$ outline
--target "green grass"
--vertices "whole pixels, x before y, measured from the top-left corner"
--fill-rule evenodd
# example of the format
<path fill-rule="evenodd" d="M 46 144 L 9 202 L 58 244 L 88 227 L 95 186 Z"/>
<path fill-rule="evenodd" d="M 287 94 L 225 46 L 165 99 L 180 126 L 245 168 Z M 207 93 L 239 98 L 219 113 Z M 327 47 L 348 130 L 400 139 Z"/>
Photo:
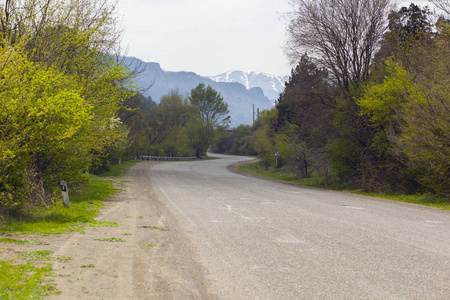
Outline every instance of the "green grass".
<path fill-rule="evenodd" d="M 67 261 L 72 260 L 72 257 L 64 256 L 63 256 L 56 257 L 57 260 L 62 261 Z"/>
<path fill-rule="evenodd" d="M 112 166 L 110 171 L 99 176 L 89 175 L 90 181 L 77 189 L 69 187 L 70 201 L 70 208 L 63 207 L 61 200 L 50 207 L 37 207 L 26 215 L 22 215 L 20 219 L 4 218 L 0 224 L 0 233 L 9 234 L 37 234 L 41 235 L 60 234 L 75 231 L 84 232 L 86 227 L 121 226 L 115 222 L 99 221 L 94 220 L 103 206 L 103 201 L 117 192 L 116 188 L 108 177 L 119 177 L 130 167 L 137 162 L 125 162 L 120 166 L 116 165 Z M 48 283 L 49 281 L 44 279 L 45 276 L 56 276 L 52 271 L 51 264 L 47 264 L 43 267 L 36 267 L 29 262 L 25 264 L 16 264 L 12 261 L 0 261 L 0 299 L 43 299 L 46 294 L 57 293 L 56 288 Z M 49 255 L 54 253 L 50 250 L 20 253 L 19 258 L 35 261 L 49 260 Z M 0 238 L 0 243 L 32 244 L 36 245 L 43 244 L 37 241 L 8 238 Z M 72 258 L 62 256 L 55 259 L 61 261 L 66 261 Z M 91 264 L 81 267 L 96 267 Z"/>
<path fill-rule="evenodd" d="M 129 168 L 130 168 L 139 162 L 140 161 L 136 161 L 132 160 L 133 161 L 128 161 L 122 162 L 122 165 L 113 165 L 109 166 L 109 168 L 110 170 L 103 173 L 99 175 L 98 176 L 102 178 L 109 177 L 119 177 L 124 175 Z"/>
<path fill-rule="evenodd" d="M 450 203 L 448 200 L 436 198 L 436 197 L 425 194 L 423 195 L 400 195 L 382 194 L 363 192 L 356 191 L 353 193 L 364 195 L 391 200 L 408 203 L 421 205 L 433 207 L 446 210 L 450 210 Z"/>
<path fill-rule="evenodd" d="M 143 228 L 152 229 L 164 231 L 168 231 L 168 228 L 164 227 L 152 226 L 142 226 Z"/>
<path fill-rule="evenodd" d="M 54 252 L 51 250 L 40 250 L 42 251 L 26 252 L 20 253 L 19 256 L 20 257 L 30 260 L 39 261 L 45 260 L 49 260 L 48 255 L 52 254 Z"/>
<path fill-rule="evenodd" d="M 153 244 L 144 244 L 141 246 L 148 247 L 154 247 L 157 245 Z"/>
<path fill-rule="evenodd" d="M 95 239 L 93 240 L 100 241 L 116 242 L 126 242 L 126 240 L 119 238 L 97 238 L 99 239 Z"/>
<path fill-rule="evenodd" d="M 304 186 L 314 187 L 335 190 L 342 190 L 349 189 L 349 187 L 341 184 L 334 183 L 327 185 L 325 183 L 325 179 L 321 177 L 306 177 L 297 176 L 291 172 L 287 171 L 283 168 L 276 168 L 263 169 L 258 162 L 241 165 L 238 169 L 238 171 L 249 173 L 254 175 L 261 176 L 273 179 L 285 181 L 290 182 Z"/>
<path fill-rule="evenodd" d="M 0 261 L 0 299 L 44 299 L 45 295 L 58 293 L 54 285 L 52 285 L 50 280 L 46 280 L 45 277 L 51 275 L 52 268 L 49 263 L 42 267 L 34 267 L 31 263 L 23 264 L 15 264 L 14 261 Z"/>
<path fill-rule="evenodd" d="M 97 267 L 93 264 L 85 264 L 87 265 L 82 265 L 81 268 L 93 268 Z"/>
<path fill-rule="evenodd" d="M 90 175 L 90 181 L 84 185 L 83 189 L 70 196 L 70 208 L 64 207 L 60 201 L 48 208 L 35 208 L 30 215 L 20 221 L 11 219 L 7 219 L 4 227 L 0 228 L 0 232 L 14 234 L 38 234 L 42 235 L 59 234 L 74 231 L 84 232 L 85 230 L 83 225 L 92 226 L 97 223 L 94 219 L 98 214 L 103 205 L 102 200 L 114 194 L 116 190 L 113 186 L 111 181 L 101 179 L 96 176 Z"/>
<path fill-rule="evenodd" d="M 88 227 L 120 227 L 121 225 L 115 222 L 105 221 L 94 221 L 92 222 L 87 222 L 82 225 L 84 225 Z"/>
<path fill-rule="evenodd" d="M 0 233 L 15 234 L 37 234 L 41 235 L 60 234 L 75 231 L 84 232 L 86 227 L 121 226 L 115 222 L 95 221 L 94 219 L 98 214 L 103 205 L 103 201 L 117 192 L 117 188 L 113 184 L 112 180 L 107 180 L 107 177 L 118 176 L 122 175 L 128 168 L 136 163 L 134 160 L 129 162 L 125 162 L 121 165 L 115 165 L 111 166 L 111 170 L 99 176 L 89 175 L 90 180 L 80 188 L 69 190 L 70 198 L 70 208 L 67 208 L 62 205 L 62 201 L 58 201 L 52 207 L 37 207 L 28 215 L 19 220 L 10 218 L 6 218 L 5 222 L 0 225 Z"/>
<path fill-rule="evenodd" d="M 396 201 L 428 206 L 448 210 L 450 210 L 450 202 L 444 199 L 440 199 L 429 195 L 408 195 L 386 194 L 362 192 L 351 188 L 350 186 L 334 183 L 330 185 L 325 185 L 324 182 L 325 182 L 324 178 L 316 177 L 301 178 L 296 176 L 291 172 L 289 172 L 282 168 L 275 169 L 271 167 L 267 170 L 263 168 L 257 163 L 250 163 L 240 166 L 238 169 L 239 171 L 265 177 L 294 183 L 299 185 L 320 188 L 341 191 L 348 191 L 352 193 L 364 195 Z"/>
<path fill-rule="evenodd" d="M 41 245 L 42 243 L 42 242 L 30 240 L 22 240 L 10 238 L 0 238 L 0 242 L 7 243 L 25 244 L 36 245 Z"/>

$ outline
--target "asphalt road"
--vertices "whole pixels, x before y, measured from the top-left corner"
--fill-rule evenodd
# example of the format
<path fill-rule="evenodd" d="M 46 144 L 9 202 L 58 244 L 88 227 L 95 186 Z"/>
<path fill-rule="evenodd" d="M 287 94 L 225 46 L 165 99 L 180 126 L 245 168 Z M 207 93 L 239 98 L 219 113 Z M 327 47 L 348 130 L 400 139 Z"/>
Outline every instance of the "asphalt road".
<path fill-rule="evenodd" d="M 450 299 L 450 212 L 345 193 L 298 187 L 240 175 L 228 171 L 226 166 L 249 158 L 221 156 L 216 160 L 161 163 L 152 167 L 149 174 L 156 195 L 175 217 L 193 246 L 196 261 L 204 268 L 209 291 L 221 299 Z"/>

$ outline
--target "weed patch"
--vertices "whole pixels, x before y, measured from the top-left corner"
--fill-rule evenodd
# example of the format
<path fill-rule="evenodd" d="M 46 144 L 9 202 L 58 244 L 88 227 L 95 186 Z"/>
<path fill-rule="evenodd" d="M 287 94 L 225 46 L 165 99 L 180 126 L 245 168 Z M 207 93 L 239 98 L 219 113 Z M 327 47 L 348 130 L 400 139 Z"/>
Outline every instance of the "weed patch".
<path fill-rule="evenodd" d="M 57 260 L 62 261 L 67 261 L 72 260 L 72 257 L 64 256 L 59 256 L 61 257 L 56 257 Z"/>
<path fill-rule="evenodd" d="M 48 264 L 42 267 L 34 267 L 31 263 L 15 265 L 13 261 L 0 261 L 0 299 L 43 299 L 45 295 L 58 293 L 54 285 L 52 285 L 50 280 L 45 280 L 45 276 L 50 276 L 52 269 L 50 265 Z"/>
<path fill-rule="evenodd" d="M 97 238 L 99 239 L 95 239 L 93 240 L 100 241 L 116 242 L 126 242 L 126 240 L 119 238 Z"/>
<path fill-rule="evenodd" d="M 112 177 L 119 177 L 125 174 L 128 169 L 140 161 L 126 161 L 119 165 L 113 165 L 109 166 L 109 170 L 97 176 L 101 177 L 99 178 Z"/>
<path fill-rule="evenodd" d="M 142 226 L 142 228 L 153 229 L 155 230 L 168 231 L 168 228 L 164 227 L 152 226 Z"/>
<path fill-rule="evenodd" d="M 49 260 L 48 255 L 52 254 L 54 252 L 51 250 L 43 250 L 39 251 L 29 252 L 20 253 L 19 256 L 24 258 L 30 260 L 38 261 Z"/>
<path fill-rule="evenodd" d="M 115 222 L 103 221 L 92 221 L 94 222 L 89 222 L 82 224 L 88 227 L 120 227 L 121 225 Z"/>
<path fill-rule="evenodd" d="M 30 240 L 22 240 L 10 238 L 0 238 L 0 242 L 7 243 L 25 244 L 34 245 L 42 245 L 42 242 Z"/>

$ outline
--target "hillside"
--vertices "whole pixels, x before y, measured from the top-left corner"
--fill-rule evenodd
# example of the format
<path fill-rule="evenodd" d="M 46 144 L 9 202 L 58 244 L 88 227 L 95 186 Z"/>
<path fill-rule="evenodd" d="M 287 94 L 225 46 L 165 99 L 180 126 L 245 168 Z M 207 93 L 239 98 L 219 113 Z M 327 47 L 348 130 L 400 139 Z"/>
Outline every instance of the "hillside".
<path fill-rule="evenodd" d="M 264 94 L 263 90 L 259 87 L 252 87 L 248 89 L 243 84 L 236 82 L 217 82 L 209 78 L 198 75 L 192 72 L 172 72 L 164 71 L 158 63 L 150 62 L 145 62 L 133 57 L 123 57 L 123 62 L 133 70 L 137 70 L 138 74 L 135 81 L 142 94 L 149 96 L 158 103 L 163 95 L 167 94 L 170 90 L 176 90 L 187 97 L 191 90 L 200 83 L 211 86 L 221 94 L 229 108 L 231 119 L 230 127 L 232 128 L 242 124 L 252 124 L 253 118 L 253 106 L 262 110 L 273 108 L 273 104 Z"/>

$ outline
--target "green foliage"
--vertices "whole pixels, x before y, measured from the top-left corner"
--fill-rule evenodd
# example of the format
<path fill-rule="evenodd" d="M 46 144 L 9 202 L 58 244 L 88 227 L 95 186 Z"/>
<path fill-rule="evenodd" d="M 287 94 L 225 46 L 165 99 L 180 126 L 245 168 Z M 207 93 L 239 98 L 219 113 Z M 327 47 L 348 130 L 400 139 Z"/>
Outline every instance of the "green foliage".
<path fill-rule="evenodd" d="M 91 180 L 77 190 L 69 190 L 71 204 L 70 209 L 65 208 L 60 201 L 48 208 L 36 208 L 31 211 L 20 220 L 16 220 L 12 218 L 6 218 L 5 222 L 0 227 L 0 232 L 19 234 L 39 234 L 43 235 L 54 234 L 59 234 L 72 231 L 84 232 L 84 226 L 96 224 L 94 217 L 98 215 L 99 210 L 102 206 L 102 200 L 114 194 L 116 190 L 112 185 L 111 181 L 102 179 L 92 175 L 90 175 Z"/>
<path fill-rule="evenodd" d="M 205 84 L 199 84 L 196 88 L 192 89 L 190 94 L 189 101 L 197 110 L 197 115 L 189 123 L 187 129 L 187 134 L 190 147 L 195 150 L 195 155 L 198 157 L 205 155 L 209 147 L 217 137 L 217 130 L 220 128 L 226 128 L 230 121 L 230 119 L 227 102 L 226 104 L 220 94 L 210 86 L 205 88 Z"/>
<path fill-rule="evenodd" d="M 29 262 L 26 264 L 16 264 L 12 261 L 0 261 L 0 299 L 43 299 L 45 295 L 57 292 L 55 287 L 44 278 L 49 275 L 52 270 L 51 265 L 48 264 L 42 267 L 35 267 Z"/>
<path fill-rule="evenodd" d="M 92 106 L 86 104 L 77 89 L 76 84 L 67 77 L 49 69 L 42 69 L 29 62 L 25 56 L 11 47 L 0 48 L 0 54 L 4 59 L 4 64 L 1 73 L 3 80 L 1 97 L 9 100 L 1 103 L 0 123 L 2 127 L 0 146 L 2 150 L 0 180 L 0 207 L 11 208 L 23 203 L 19 196 L 28 197 L 35 183 L 31 178 L 38 172 L 43 174 L 44 183 L 57 183 L 59 178 L 66 178 L 72 173 L 79 173 L 86 168 L 86 163 L 77 165 L 74 161 L 66 161 L 66 155 L 79 145 L 78 139 L 83 139 L 83 134 L 91 119 Z M 12 53 L 15 61 L 7 61 Z"/>
<path fill-rule="evenodd" d="M 447 210 L 450 210 L 450 201 L 431 195 L 426 194 L 410 195 L 397 194 L 375 193 L 362 192 L 349 185 L 336 182 L 330 184 L 326 183 L 326 178 L 319 176 L 313 176 L 306 178 L 297 176 L 285 168 L 277 169 L 272 168 L 268 169 L 262 168 L 259 163 L 251 163 L 240 166 L 238 169 L 239 171 L 278 180 L 295 183 L 304 186 L 306 186 L 351 192 L 357 194 L 366 195 L 374 197 L 409 203 L 434 207 Z"/>
<path fill-rule="evenodd" d="M 278 123 L 276 127 L 277 133 L 285 135 L 284 140 L 289 141 L 284 147 L 289 146 L 292 150 L 282 156 L 282 161 L 289 164 L 290 168 L 298 174 L 307 177 L 311 171 L 327 170 L 329 164 L 329 160 L 327 147 L 328 141 L 332 139 L 336 131 L 332 124 L 333 118 L 333 112 L 336 105 L 335 100 L 332 96 L 334 92 L 328 81 L 328 72 L 324 69 L 318 68 L 314 61 L 305 54 L 301 58 L 298 64 L 292 72 L 284 92 L 280 95 L 277 106 L 279 113 Z M 283 147 L 278 145 L 277 148 Z"/>
<path fill-rule="evenodd" d="M 64 256 L 63 256 L 56 257 L 57 260 L 62 261 L 67 261 L 72 260 L 72 257 Z"/>
<path fill-rule="evenodd" d="M 40 261 L 45 260 L 49 260 L 47 256 L 53 253 L 53 251 L 51 250 L 43 250 L 39 251 L 29 252 L 20 253 L 19 256 L 30 260 Z"/>
<path fill-rule="evenodd" d="M 259 119 L 256 125 L 257 128 L 254 133 L 254 143 L 255 149 L 258 154 L 262 165 L 267 168 L 274 164 L 273 159 L 273 155 L 276 151 L 275 136 L 275 125 L 277 124 L 278 116 L 278 111 L 275 107 L 274 109 L 267 111 L 262 111 Z"/>
<path fill-rule="evenodd" d="M 430 79 L 423 91 L 425 97 L 419 98 L 411 98 L 404 108 L 403 113 L 404 124 L 401 128 L 401 134 L 397 141 L 397 149 L 406 155 L 409 167 L 417 174 L 420 182 L 426 187 L 443 197 L 450 198 L 450 81 L 448 76 L 441 77 L 442 74 L 447 72 L 450 62 L 448 56 L 449 52 L 447 47 L 450 40 L 450 26 L 447 26 L 447 36 L 443 35 L 440 37 L 447 40 L 446 49 L 439 49 L 440 54 L 436 59 L 436 63 L 431 67 L 429 75 Z"/>
<path fill-rule="evenodd" d="M 277 169 L 273 166 L 269 168 L 265 168 L 259 163 L 250 163 L 240 166 L 238 169 L 239 171 L 278 180 L 295 183 L 299 185 L 306 186 L 322 188 L 330 189 L 339 190 L 349 189 L 350 187 L 346 185 L 339 183 L 333 183 L 327 182 L 327 178 L 318 174 L 314 174 L 313 176 L 305 177 L 297 174 L 286 167 L 278 168 Z"/>
<path fill-rule="evenodd" d="M 212 148 L 214 152 L 220 153 L 224 153 L 238 155 L 248 155 L 253 156 L 257 155 L 257 154 L 254 148 L 254 139 L 252 129 L 249 125 L 240 125 L 232 130 L 231 132 L 224 130 L 218 132 L 219 137 L 217 143 Z"/>
<path fill-rule="evenodd" d="M 406 179 L 403 183 L 399 182 L 391 176 L 383 181 L 389 181 L 398 190 L 402 186 L 409 185 L 411 191 L 411 182 L 417 180 L 421 186 L 432 190 L 441 197 L 450 197 L 450 183 L 448 179 L 450 170 L 448 157 L 450 141 L 448 134 L 450 126 L 450 120 L 448 116 L 450 96 L 449 90 L 448 69 L 450 63 L 448 59 L 448 44 L 450 40 L 448 33 L 448 25 L 440 25 L 439 33 L 434 40 L 434 45 L 425 52 L 423 48 L 415 48 L 425 56 L 430 50 L 433 54 L 427 58 L 428 65 L 416 65 L 414 72 L 414 77 L 392 59 L 387 59 L 384 67 L 385 77 L 382 83 L 370 85 L 364 96 L 359 102 L 363 113 L 370 116 L 371 124 L 375 131 L 372 146 L 383 160 L 377 163 L 378 168 L 383 167 L 391 173 Z M 417 191 L 418 185 L 413 186 Z"/>
<path fill-rule="evenodd" d="M 22 240 L 10 238 L 0 238 L 0 242 L 9 243 L 23 244 L 34 245 L 41 245 L 42 243 L 38 241 L 28 240 Z"/>
<path fill-rule="evenodd" d="M 145 99 L 142 95 L 138 94 L 125 101 L 125 105 L 121 109 L 120 114 L 121 118 L 130 129 L 128 137 L 129 139 L 128 151 L 132 156 L 147 155 L 174 156 L 192 156 L 194 151 L 189 146 L 188 132 L 187 128 L 189 123 L 195 116 L 197 109 L 192 105 L 180 94 L 175 90 L 163 96 L 159 105 L 155 104 L 149 99 Z"/>
<path fill-rule="evenodd" d="M 412 78 L 402 66 L 391 59 L 386 61 L 385 66 L 387 74 L 382 84 L 370 84 L 364 95 L 359 101 L 358 103 L 361 108 L 361 114 L 366 114 L 370 116 L 372 126 L 380 130 L 387 129 L 387 127 L 394 127 L 394 125 L 398 125 L 397 116 L 404 103 L 407 103 L 411 98 L 418 99 L 423 99 L 424 95 L 414 83 L 413 84 Z"/>
<path fill-rule="evenodd" d="M 168 231 L 168 228 L 167 227 L 151 226 L 143 226 L 143 228 L 153 229 L 158 230 L 164 231 Z"/>
<path fill-rule="evenodd" d="M 121 102 L 130 96 L 129 84 L 125 84 L 131 73 L 117 63 L 111 55 L 118 36 L 113 13 L 115 7 L 106 1 L 89 0 L 84 2 L 38 1 L 23 6 L 16 1 L 8 1 L 2 9 L 0 31 L 0 97 L 5 100 L 0 105 L 0 214 L 9 214 L 38 205 L 49 205 L 61 179 L 73 184 L 82 183 L 86 177 L 83 173 L 90 165 L 107 152 L 118 152 L 123 145 L 126 132 L 117 116 L 117 111 Z"/>
<path fill-rule="evenodd" d="M 95 239 L 93 240 L 100 241 L 116 242 L 125 242 L 126 240 L 119 238 L 97 238 L 99 239 Z"/>
<path fill-rule="evenodd" d="M 228 105 L 223 100 L 220 94 L 216 91 L 209 85 L 205 88 L 205 84 L 199 84 L 196 88 L 192 89 L 190 95 L 189 100 L 191 104 L 198 108 L 198 111 L 200 115 L 200 120 L 206 125 L 216 128 L 220 126 L 227 126 L 230 121 L 230 116 L 228 116 Z"/>
<path fill-rule="evenodd" d="M 312 1 L 296 1 L 298 6 L 290 28 L 291 40 L 290 50 L 298 56 L 299 49 L 291 49 L 293 45 L 306 46 L 309 53 L 314 53 L 314 60 L 303 54 L 278 101 L 276 109 L 264 113 L 247 134 L 252 140 L 263 169 L 272 173 L 274 164 L 273 153 L 278 150 L 281 156 L 279 173 L 305 177 L 311 176 L 323 178 L 325 184 L 340 182 L 355 189 L 388 193 L 433 193 L 434 197 L 446 199 L 450 196 L 450 137 L 449 100 L 450 33 L 448 22 L 431 23 L 431 13 L 427 8 L 421 9 L 414 4 L 390 15 L 389 20 L 382 19 L 383 14 L 374 15 L 373 23 L 382 26 L 366 31 L 368 27 L 348 23 L 360 13 L 351 1 L 327 3 L 321 2 L 326 7 L 334 7 L 329 10 L 317 10 L 318 4 Z M 383 32 L 382 28 L 386 21 L 390 23 L 374 62 L 370 65 L 371 57 L 362 62 L 348 63 L 364 56 L 364 49 L 358 50 L 363 34 L 372 34 L 374 46 Z M 349 31 L 337 34 L 333 25 L 344 16 L 348 16 L 347 21 L 338 24 L 344 28 L 350 24 L 355 25 Z M 231 149 L 238 138 L 225 137 L 220 146 L 225 149 Z M 379 12 L 388 8 L 386 0 L 375 4 Z M 354 33 L 361 29 L 361 36 Z M 353 53 L 351 59 L 345 56 Z M 334 75 L 331 79 L 328 72 Z"/>

